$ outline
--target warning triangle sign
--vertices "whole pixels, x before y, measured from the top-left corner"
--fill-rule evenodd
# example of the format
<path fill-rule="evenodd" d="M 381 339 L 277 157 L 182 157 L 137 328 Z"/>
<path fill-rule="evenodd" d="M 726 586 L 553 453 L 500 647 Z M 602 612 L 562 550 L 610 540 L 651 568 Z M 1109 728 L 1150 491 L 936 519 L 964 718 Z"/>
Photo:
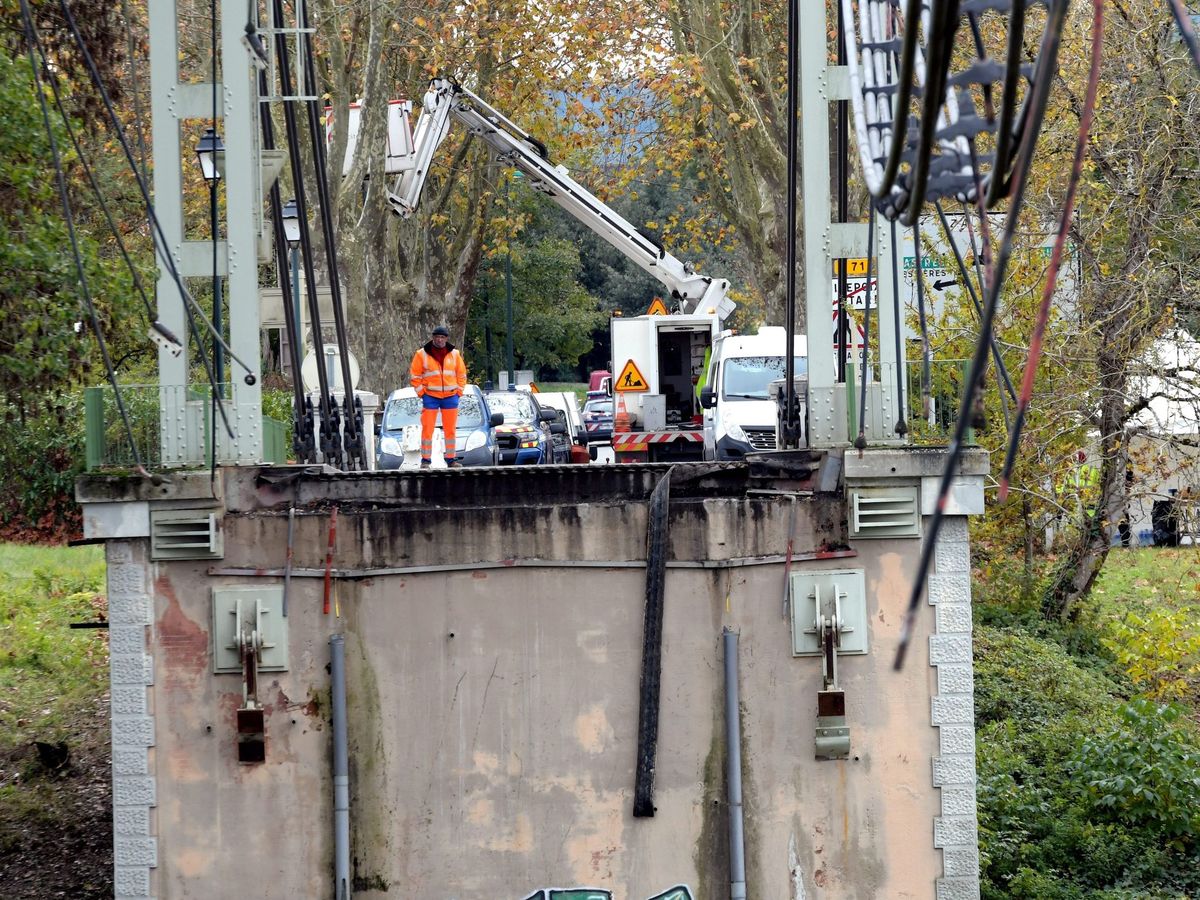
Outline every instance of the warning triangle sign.
<path fill-rule="evenodd" d="M 625 364 L 613 386 L 614 390 L 622 392 L 643 392 L 648 391 L 648 383 L 631 358 Z"/>
<path fill-rule="evenodd" d="M 662 299 L 656 296 L 650 305 L 647 311 L 646 315 L 669 315 L 669 312 Z"/>

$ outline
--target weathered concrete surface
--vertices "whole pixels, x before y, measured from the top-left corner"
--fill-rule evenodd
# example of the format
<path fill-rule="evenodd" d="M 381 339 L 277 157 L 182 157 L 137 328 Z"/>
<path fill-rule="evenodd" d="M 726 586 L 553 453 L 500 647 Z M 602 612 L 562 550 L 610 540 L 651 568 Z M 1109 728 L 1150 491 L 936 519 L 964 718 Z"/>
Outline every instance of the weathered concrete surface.
<path fill-rule="evenodd" d="M 530 475 L 506 507 L 475 507 L 463 480 L 455 507 L 408 502 L 399 487 L 375 479 L 229 469 L 225 474 L 224 560 L 150 564 L 152 683 L 147 690 L 153 723 L 151 833 L 158 840 L 149 896 L 160 897 L 332 897 L 332 795 L 330 766 L 328 638 L 346 635 L 350 726 L 352 856 L 356 898 L 523 898 L 543 887 L 587 886 L 611 890 L 616 900 L 641 900 L 681 883 L 697 898 L 728 896 L 728 854 L 724 775 L 722 628 L 739 630 L 749 896 L 760 899 L 933 897 L 944 866 L 933 834 L 941 803 L 931 773 L 940 746 L 930 707 L 937 688 L 928 650 L 934 616 L 925 609 L 904 671 L 890 667 L 919 542 L 862 540 L 847 557 L 845 538 L 841 495 L 810 495 L 799 498 L 795 569 L 865 569 L 871 652 L 838 661 L 853 741 L 849 761 L 819 761 L 812 757 L 820 661 L 792 658 L 782 562 L 792 499 L 729 489 L 726 496 L 674 500 L 667 576 L 654 818 L 632 818 L 645 582 L 646 503 L 603 499 L 567 506 Z M 260 676 L 267 715 L 266 763 L 237 764 L 233 713 L 242 701 L 241 677 L 212 674 L 211 588 L 281 582 L 289 505 L 298 503 L 295 570 L 289 602 L 289 671 Z M 331 506 L 339 507 L 333 598 L 340 616 L 322 614 L 323 569 Z M 411 571 L 434 565 L 455 565 L 458 571 Z"/>

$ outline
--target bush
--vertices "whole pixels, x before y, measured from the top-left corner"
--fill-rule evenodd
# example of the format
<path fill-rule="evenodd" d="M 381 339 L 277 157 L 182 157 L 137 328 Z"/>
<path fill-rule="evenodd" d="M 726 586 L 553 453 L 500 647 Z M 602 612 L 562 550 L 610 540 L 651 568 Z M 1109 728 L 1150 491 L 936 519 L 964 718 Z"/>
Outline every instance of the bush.
<path fill-rule="evenodd" d="M 1067 768 L 1085 788 L 1096 817 L 1154 832 L 1180 850 L 1195 845 L 1200 832 L 1200 751 L 1194 731 L 1181 723 L 1183 711 L 1179 706 L 1158 704 L 1140 697 L 1122 706 L 1120 721 L 1087 733 Z"/>
<path fill-rule="evenodd" d="M 1100 714 L 1112 705 L 1112 696 L 1125 693 L 1125 686 L 1103 673 L 1084 666 L 1056 642 L 1022 632 L 980 626 L 974 632 L 976 721 L 981 724 L 1012 719 L 1032 725 L 1058 719 L 1076 713 L 1088 715 Z"/>
<path fill-rule="evenodd" d="M 1200 631 L 1196 631 L 1196 622 L 1200 620 L 1200 608 L 1186 606 L 1174 609 L 1156 606 L 1141 613 L 1131 610 L 1119 618 L 1113 617 L 1106 624 L 1103 642 L 1137 685 L 1153 700 L 1178 700 L 1194 696 L 1200 679 Z"/>
<path fill-rule="evenodd" d="M 23 414 L 12 406 L 3 407 L 8 426 L 0 434 L 0 499 L 0 539 L 27 542 L 60 542 L 81 533 L 81 512 L 74 500 L 74 481 L 84 466 L 84 419 L 82 396 L 63 396 L 56 406 Z"/>
<path fill-rule="evenodd" d="M 1175 707 L 1156 706 L 1144 700 L 1124 701 L 1129 685 L 1094 666 L 1095 659 L 1074 657 L 1054 639 L 980 626 L 976 630 L 976 696 L 978 795 L 982 896 L 988 900 L 1027 898 L 1034 900 L 1117 900 L 1121 898 L 1182 898 L 1200 888 L 1200 860 L 1194 836 L 1200 814 L 1200 748 Z"/>

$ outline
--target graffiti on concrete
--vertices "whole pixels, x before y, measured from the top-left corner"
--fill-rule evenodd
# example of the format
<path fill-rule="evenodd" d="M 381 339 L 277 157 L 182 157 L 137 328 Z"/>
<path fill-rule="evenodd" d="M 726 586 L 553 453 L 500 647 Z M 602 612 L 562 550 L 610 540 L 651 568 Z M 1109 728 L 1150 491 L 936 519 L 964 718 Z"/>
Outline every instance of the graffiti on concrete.
<path fill-rule="evenodd" d="M 569 889 L 541 889 L 528 896 L 524 900 L 612 900 L 612 894 L 609 890 L 594 888 L 573 888 Z M 646 899 L 649 900 L 694 900 L 689 888 L 683 885 L 677 885 L 664 892 Z"/>

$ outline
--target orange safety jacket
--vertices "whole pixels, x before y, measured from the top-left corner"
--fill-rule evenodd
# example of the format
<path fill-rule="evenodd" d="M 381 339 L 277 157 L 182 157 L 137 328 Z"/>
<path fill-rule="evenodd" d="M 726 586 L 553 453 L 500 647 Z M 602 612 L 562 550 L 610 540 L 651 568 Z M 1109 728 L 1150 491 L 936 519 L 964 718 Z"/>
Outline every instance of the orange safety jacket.
<path fill-rule="evenodd" d="M 462 393 L 467 383 L 465 362 L 460 352 L 450 344 L 446 345 L 448 351 L 441 366 L 431 352 L 433 346 L 431 341 L 415 353 L 410 369 L 411 383 L 420 397 L 426 393 L 434 397 L 442 398 Z"/>

